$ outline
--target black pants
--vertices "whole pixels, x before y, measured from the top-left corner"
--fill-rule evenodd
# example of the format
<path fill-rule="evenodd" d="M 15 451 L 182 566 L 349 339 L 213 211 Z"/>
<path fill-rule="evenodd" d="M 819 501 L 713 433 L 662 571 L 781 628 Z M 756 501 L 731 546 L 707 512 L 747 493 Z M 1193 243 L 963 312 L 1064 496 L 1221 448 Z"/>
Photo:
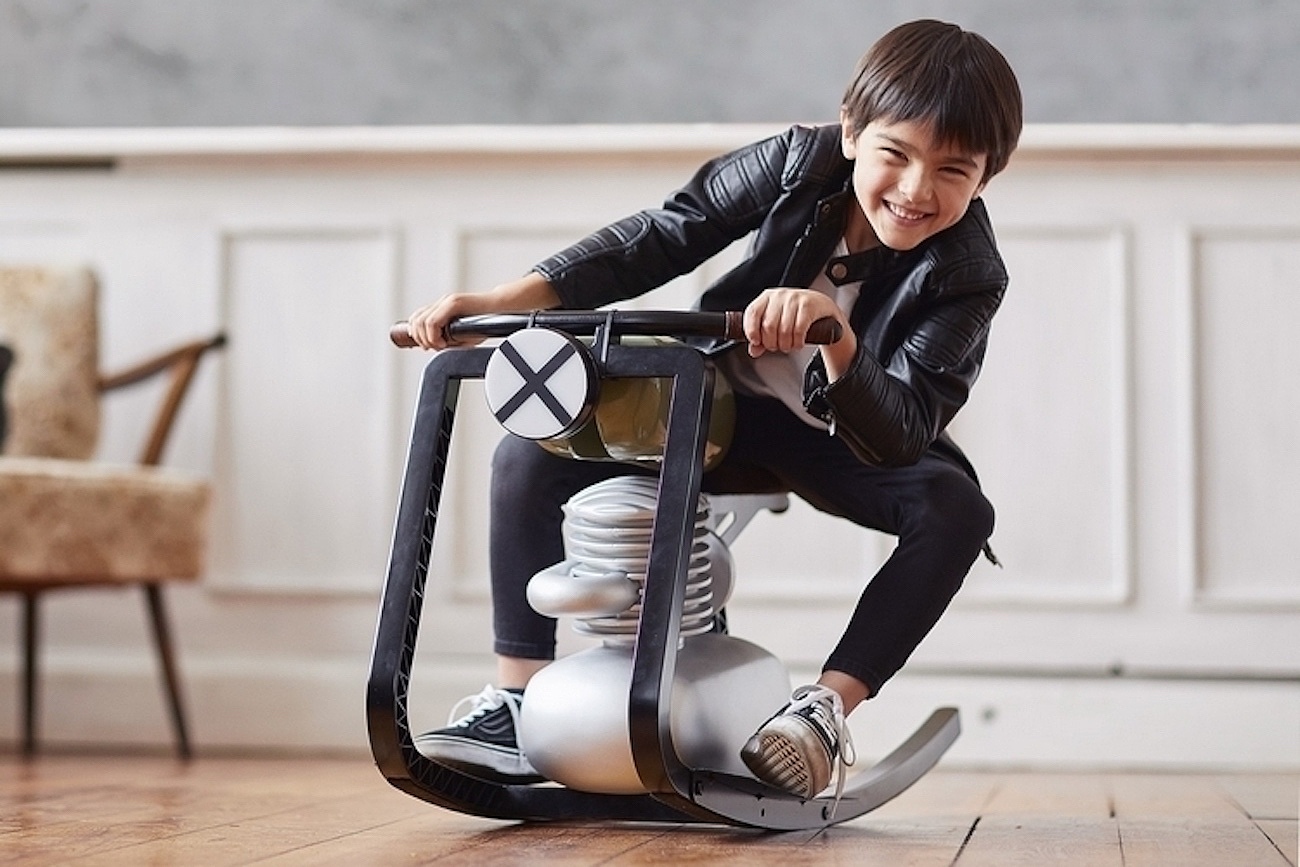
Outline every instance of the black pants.
<path fill-rule="evenodd" d="M 737 430 L 724 462 L 704 477 L 705 491 L 732 493 L 785 489 L 822 511 L 898 537 L 896 549 L 865 588 L 842 636 L 823 668 L 843 672 L 863 681 L 874 694 L 897 672 L 946 609 L 993 529 L 993 509 L 972 479 L 955 464 L 931 452 L 911 467 L 883 469 L 862 464 L 838 439 L 804 424 L 778 401 L 737 395 Z M 554 658 L 556 621 L 533 612 L 524 591 L 531 575 L 564 559 L 561 535 L 562 506 L 573 494 L 598 481 L 637 470 L 621 464 L 566 460 L 547 453 L 535 443 L 508 436 L 499 445 L 492 465 L 490 558 L 496 653 L 531 659 Z"/>

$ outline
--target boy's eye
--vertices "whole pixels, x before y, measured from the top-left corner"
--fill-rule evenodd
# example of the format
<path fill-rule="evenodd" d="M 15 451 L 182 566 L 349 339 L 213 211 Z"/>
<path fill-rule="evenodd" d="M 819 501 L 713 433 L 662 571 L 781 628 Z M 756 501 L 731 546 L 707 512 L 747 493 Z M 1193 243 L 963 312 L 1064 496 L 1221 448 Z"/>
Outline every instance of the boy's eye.
<path fill-rule="evenodd" d="M 905 156 L 902 152 L 896 149 L 888 147 L 882 147 L 881 152 L 888 158 L 896 160 L 904 160 Z"/>

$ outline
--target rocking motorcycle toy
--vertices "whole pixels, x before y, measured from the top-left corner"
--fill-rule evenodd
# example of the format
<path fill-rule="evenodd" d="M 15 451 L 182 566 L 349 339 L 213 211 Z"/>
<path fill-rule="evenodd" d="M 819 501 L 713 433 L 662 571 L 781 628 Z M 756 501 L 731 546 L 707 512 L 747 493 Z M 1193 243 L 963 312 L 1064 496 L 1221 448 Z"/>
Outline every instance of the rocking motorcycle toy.
<path fill-rule="evenodd" d="M 861 816 L 901 793 L 932 768 L 960 733 L 956 708 L 940 708 L 906 741 L 872 767 L 851 777 L 839 793 L 804 799 L 759 782 L 740 761 L 739 747 L 790 694 L 790 679 L 781 661 L 754 643 L 726 633 L 723 609 L 737 578 L 728 546 L 757 512 L 785 510 L 786 494 L 701 495 L 703 473 L 724 454 L 733 421 L 730 390 L 704 354 L 680 341 L 685 338 L 743 339 L 739 313 L 656 311 L 550 311 L 465 318 L 450 323 L 450 335 L 502 338 L 500 344 L 437 352 L 424 370 L 369 673 L 366 714 L 372 752 L 380 772 L 399 790 L 443 807 L 485 817 L 531 821 L 576 819 L 717 823 L 778 830 L 819 828 Z M 612 478 L 577 493 L 564 508 L 564 560 L 534 575 L 527 588 L 529 604 L 541 614 L 572 619 L 576 630 L 599 640 L 594 646 L 560 658 L 538 673 L 527 686 L 519 727 L 520 744 L 546 783 L 527 785 L 494 782 L 427 758 L 416 749 L 406 708 L 426 583 L 437 574 L 430 560 L 461 381 L 483 378 L 488 407 L 505 430 L 574 460 L 618 461 L 656 470 Z M 828 343 L 838 337 L 834 320 L 822 320 L 809 331 L 808 343 Z M 391 335 L 397 345 L 414 345 L 401 322 Z"/>

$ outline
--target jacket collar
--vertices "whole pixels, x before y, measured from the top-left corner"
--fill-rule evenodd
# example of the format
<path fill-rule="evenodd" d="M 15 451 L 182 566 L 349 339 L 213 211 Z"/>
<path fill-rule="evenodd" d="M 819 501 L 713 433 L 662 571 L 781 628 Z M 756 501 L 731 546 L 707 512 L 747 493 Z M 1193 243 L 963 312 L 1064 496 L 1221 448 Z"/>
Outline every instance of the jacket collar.
<path fill-rule="evenodd" d="M 855 282 L 863 281 L 892 269 L 907 258 L 908 254 L 880 245 L 860 252 L 832 258 L 826 263 L 826 275 L 837 286 Z"/>
<path fill-rule="evenodd" d="M 803 287 L 809 286 L 833 253 L 847 226 L 848 208 L 853 199 L 852 191 L 846 182 L 845 188 L 819 201 L 814 211 L 812 220 L 797 244 L 789 261 L 781 285 Z"/>
<path fill-rule="evenodd" d="M 866 280 L 892 271 L 896 268 L 911 261 L 916 251 L 899 251 L 881 245 L 859 252 L 832 258 L 835 248 L 847 229 L 849 209 L 855 202 L 850 180 L 842 190 L 823 199 L 818 203 L 814 216 L 787 268 L 783 285 L 805 287 L 811 284 L 823 267 L 831 281 L 837 285 Z"/>

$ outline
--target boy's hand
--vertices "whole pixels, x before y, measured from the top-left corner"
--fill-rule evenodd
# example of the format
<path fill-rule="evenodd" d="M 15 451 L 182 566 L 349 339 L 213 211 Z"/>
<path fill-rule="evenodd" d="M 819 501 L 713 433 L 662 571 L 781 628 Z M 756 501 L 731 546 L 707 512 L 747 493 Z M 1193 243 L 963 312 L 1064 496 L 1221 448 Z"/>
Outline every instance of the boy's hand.
<path fill-rule="evenodd" d="M 451 293 L 433 303 L 417 309 L 407 317 L 407 329 L 417 345 L 425 349 L 442 350 L 454 345 L 467 345 L 478 340 L 452 340 L 446 333 L 447 325 L 454 319 L 465 316 L 496 312 L 486 301 L 485 295 L 470 293 Z"/>
<path fill-rule="evenodd" d="M 481 342 L 482 338 L 450 339 L 446 332 L 447 326 L 454 319 L 467 316 L 549 309 L 559 305 L 560 299 L 548 282 L 538 273 L 530 272 L 524 277 L 499 285 L 488 291 L 479 293 L 451 293 L 433 303 L 417 309 L 408 318 L 408 331 L 417 344 L 424 349 L 441 350 L 454 345 L 470 345 Z"/>
<path fill-rule="evenodd" d="M 764 291 L 744 310 L 743 325 L 751 356 L 757 357 L 767 352 L 789 352 L 803 348 L 808 329 L 817 320 L 829 317 L 839 321 L 843 330 L 847 332 L 847 323 L 843 313 L 832 299 L 821 293 L 806 289 L 790 288 L 772 288 Z"/>
<path fill-rule="evenodd" d="M 748 305 L 744 313 L 744 329 L 751 357 L 758 357 L 767 352 L 791 352 L 805 346 L 805 336 L 812 323 L 824 317 L 833 317 L 841 324 L 842 335 L 838 342 L 820 347 L 827 369 L 828 376 L 832 382 L 846 372 L 856 353 L 857 343 L 844 313 L 830 297 L 813 290 L 783 287 L 766 290 Z"/>

